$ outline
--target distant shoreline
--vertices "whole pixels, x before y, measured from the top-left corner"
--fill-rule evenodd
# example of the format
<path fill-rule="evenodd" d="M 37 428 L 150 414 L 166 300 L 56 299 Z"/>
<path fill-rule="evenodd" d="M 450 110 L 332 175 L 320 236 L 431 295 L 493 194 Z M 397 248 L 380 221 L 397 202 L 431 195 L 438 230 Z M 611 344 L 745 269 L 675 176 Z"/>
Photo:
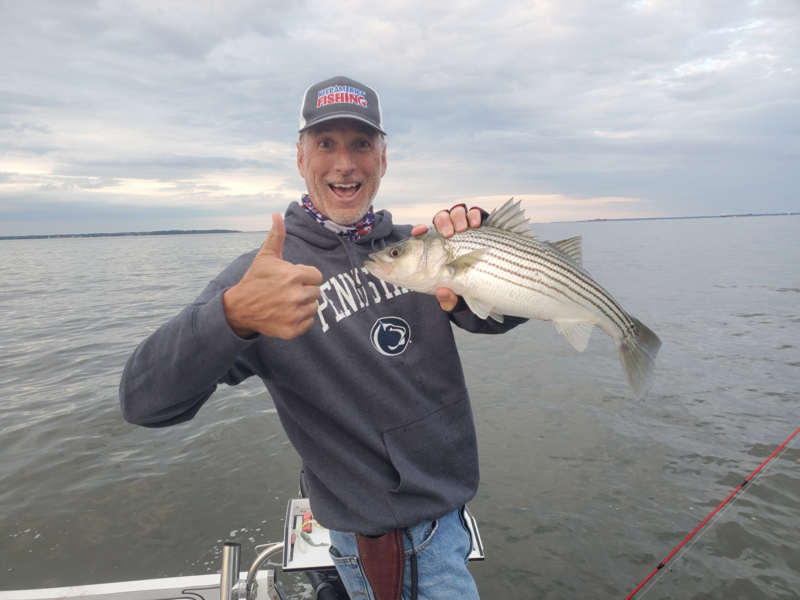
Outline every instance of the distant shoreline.
<path fill-rule="evenodd" d="M 218 229 L 209 230 L 172 230 L 140 232 L 105 233 L 65 234 L 43 235 L 0 236 L 0 240 L 48 239 L 114 237 L 173 235 L 200 234 L 233 233 L 256 233 L 260 231 L 249 231 Z M 800 215 L 800 212 L 789 212 L 785 213 L 761 213 L 710 215 L 704 216 L 656 217 L 624 218 L 600 218 L 571 221 L 557 221 L 545 223 L 531 223 L 536 225 L 562 223 L 581 223 L 604 222 L 663 220 L 696 219 L 737 218 L 752 217 L 793 216 Z"/>
<path fill-rule="evenodd" d="M 100 233 L 72 234 L 38 235 L 10 236 L 0 236 L 0 240 L 33 239 L 44 239 L 83 238 L 108 237 L 152 236 L 163 235 L 209 234 L 224 233 L 243 233 L 238 230 L 216 229 L 210 230 L 170 230 L 143 232 Z"/>
<path fill-rule="evenodd" d="M 623 218 L 599 218 L 574 221 L 562 221 L 556 223 L 581 222 L 641 221 L 646 220 L 667 220 L 690 219 L 704 219 L 727 218 L 761 217 L 780 216 L 795 216 L 800 215 L 800 212 L 788 212 L 784 213 L 764 213 L 730 214 L 699 216 L 660 217 Z"/>

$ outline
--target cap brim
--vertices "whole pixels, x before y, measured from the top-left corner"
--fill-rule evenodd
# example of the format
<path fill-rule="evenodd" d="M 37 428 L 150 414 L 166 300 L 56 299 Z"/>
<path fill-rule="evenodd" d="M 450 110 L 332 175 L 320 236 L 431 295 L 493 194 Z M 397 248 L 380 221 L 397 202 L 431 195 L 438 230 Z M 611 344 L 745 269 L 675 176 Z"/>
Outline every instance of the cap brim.
<path fill-rule="evenodd" d="M 372 128 L 384 135 L 388 135 L 384 130 L 379 127 L 373 122 L 368 119 L 359 116 L 349 112 L 342 112 L 340 113 L 329 113 L 311 122 L 306 124 L 303 128 L 299 129 L 298 133 L 305 131 L 314 126 L 324 122 L 340 119 L 346 119 L 355 120 L 370 126 Z"/>

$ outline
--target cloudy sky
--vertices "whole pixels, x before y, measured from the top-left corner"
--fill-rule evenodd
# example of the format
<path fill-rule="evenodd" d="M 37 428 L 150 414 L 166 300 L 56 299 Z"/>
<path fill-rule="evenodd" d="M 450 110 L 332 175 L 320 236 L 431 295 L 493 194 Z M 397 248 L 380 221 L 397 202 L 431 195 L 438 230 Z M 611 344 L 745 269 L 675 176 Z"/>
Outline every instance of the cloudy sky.
<path fill-rule="evenodd" d="M 800 211 L 800 3 L 796 0 L 708 0 L 444 1 L 99 0 L 0 0 L 0 235 L 106 232 L 200 228 L 269 229 L 270 213 L 299 198 L 305 184 L 296 171 L 295 144 L 301 94 L 311 83 L 344 74 L 379 90 L 388 133 L 389 168 L 375 204 L 407 222 L 427 221 L 435 210 L 462 200 L 489 208 L 511 196 L 519 197 L 534 222 L 608 218 Z"/>

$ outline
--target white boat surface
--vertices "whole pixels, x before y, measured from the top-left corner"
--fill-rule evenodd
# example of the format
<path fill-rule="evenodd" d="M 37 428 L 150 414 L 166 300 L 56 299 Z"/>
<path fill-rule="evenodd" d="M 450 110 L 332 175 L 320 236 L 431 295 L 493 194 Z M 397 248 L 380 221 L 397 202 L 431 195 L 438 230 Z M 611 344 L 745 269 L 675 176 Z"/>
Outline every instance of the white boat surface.
<path fill-rule="evenodd" d="M 58 600 L 72 598 L 84 598 L 90 600 L 220 600 L 220 575 L 216 574 L 200 575 L 122 582 L 77 586 L 9 591 L 0 591 L 0 600 Z M 271 598 L 268 588 L 268 571 L 261 571 L 255 580 L 259 583 L 259 598 Z M 247 571 L 240 574 L 240 579 L 246 579 Z"/>

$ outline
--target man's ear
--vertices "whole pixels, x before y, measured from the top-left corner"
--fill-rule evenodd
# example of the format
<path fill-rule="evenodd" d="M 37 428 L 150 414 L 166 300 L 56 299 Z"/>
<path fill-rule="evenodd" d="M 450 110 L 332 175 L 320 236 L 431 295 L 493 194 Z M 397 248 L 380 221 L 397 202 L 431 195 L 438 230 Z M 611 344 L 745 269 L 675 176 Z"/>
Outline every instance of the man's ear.
<path fill-rule="evenodd" d="M 305 178 L 304 153 L 303 145 L 299 142 L 296 142 L 297 150 L 297 163 L 299 174 L 300 172 L 301 177 Z M 385 170 L 385 155 L 384 157 L 384 172 Z"/>
<path fill-rule="evenodd" d="M 381 162 L 382 168 L 381 176 L 382 178 L 385 174 L 387 169 L 387 160 L 386 151 L 387 145 L 388 144 L 384 143 L 381 156 Z"/>

